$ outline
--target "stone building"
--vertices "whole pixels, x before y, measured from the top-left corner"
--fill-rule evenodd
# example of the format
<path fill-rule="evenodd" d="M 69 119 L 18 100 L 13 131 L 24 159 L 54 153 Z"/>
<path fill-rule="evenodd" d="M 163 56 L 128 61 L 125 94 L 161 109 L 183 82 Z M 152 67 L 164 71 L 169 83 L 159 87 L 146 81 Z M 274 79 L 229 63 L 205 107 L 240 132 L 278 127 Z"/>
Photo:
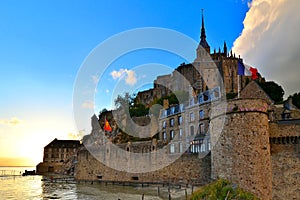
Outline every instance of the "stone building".
<path fill-rule="evenodd" d="M 300 121 L 299 116 L 300 110 L 290 106 L 280 109 L 255 82 L 250 82 L 241 92 L 241 98 L 230 100 L 224 103 L 219 87 L 213 88 L 190 98 L 189 104 L 181 104 L 162 109 L 158 120 L 157 135 L 152 141 L 138 142 L 131 142 L 115 145 L 105 139 L 105 134 L 100 128 L 97 117 L 93 116 L 93 131 L 90 142 L 78 152 L 78 161 L 75 172 L 77 180 L 97 180 L 147 182 L 167 182 L 200 185 L 206 184 L 218 178 L 224 178 L 229 180 L 262 199 L 297 199 L 300 194 L 299 188 L 300 158 Z M 293 114 L 288 118 L 282 118 L 282 113 L 286 112 L 288 108 L 293 108 Z M 159 169 L 151 171 L 151 165 L 162 165 Z M 171 158 L 176 158 L 168 166 L 165 162 Z M 137 153 L 143 158 L 139 163 L 136 158 Z M 113 163 L 118 160 L 118 164 Z M 118 168 L 122 166 L 122 171 Z"/>
<path fill-rule="evenodd" d="M 274 102 L 255 81 L 251 81 L 250 77 L 237 77 L 237 63 L 239 59 L 232 53 L 228 54 L 225 42 L 223 51 L 210 53 L 210 47 L 206 40 L 204 20 L 202 15 L 201 40 L 197 49 L 197 56 L 193 64 L 181 64 L 171 75 L 161 76 L 155 80 L 154 88 L 138 95 L 139 101 L 147 105 L 151 104 L 148 98 L 153 99 L 162 97 L 174 91 L 179 90 L 189 91 L 189 101 L 169 106 L 166 102 L 157 120 L 157 134 L 152 140 L 141 142 L 131 142 L 116 145 L 105 138 L 105 134 L 100 128 L 97 117 L 93 116 L 93 130 L 84 147 L 80 149 L 77 155 L 78 161 L 75 170 L 77 180 L 84 180 L 132 181 L 137 182 L 163 182 L 184 184 L 203 185 L 218 178 L 227 179 L 254 194 L 261 199 L 274 199 L 278 200 L 293 199 L 298 199 L 300 195 L 300 110 L 288 103 L 281 105 L 274 105 Z M 226 94 L 238 92 L 238 79 L 241 87 L 240 95 L 234 99 L 226 100 Z M 142 157 L 140 161 L 136 160 L 138 156 Z M 264 80 L 259 76 L 258 82 Z M 153 170 L 152 166 L 156 166 L 157 170 Z M 190 80 L 188 84 L 183 79 Z M 167 161 L 174 159 L 171 163 Z"/>
<path fill-rule="evenodd" d="M 58 140 L 56 137 L 54 140 L 44 147 L 43 162 L 38 164 L 37 167 L 37 173 L 57 172 L 60 171 L 62 166 L 76 155 L 77 153 L 78 148 L 81 146 L 80 141 L 76 140 Z"/>
<path fill-rule="evenodd" d="M 231 93 L 236 94 L 250 82 L 252 76 L 242 76 L 238 77 L 238 61 L 243 62 L 242 58 L 236 56 L 232 51 L 228 52 L 226 42 L 224 42 L 223 49 L 219 49 L 212 52 L 206 38 L 206 34 L 203 14 L 202 16 L 202 25 L 199 45 L 196 51 L 196 58 L 193 63 L 187 64 L 183 63 L 179 66 L 170 74 L 158 77 L 154 82 L 154 88 L 146 91 L 139 92 L 137 95 L 137 101 L 149 107 L 150 104 L 149 99 L 158 99 L 176 91 L 189 91 L 190 87 L 192 87 L 196 95 L 207 90 L 218 86 L 222 86 L 222 90 L 224 89 L 225 93 Z M 258 81 L 265 81 L 258 73 Z"/>
<path fill-rule="evenodd" d="M 158 133 L 159 137 L 158 138 L 163 141 L 168 142 L 172 140 L 177 142 L 170 147 L 170 152 L 180 152 L 186 151 L 190 153 L 196 153 L 207 154 L 210 150 L 209 118 L 211 102 L 217 101 L 221 99 L 220 87 L 216 87 L 199 94 L 198 94 L 197 98 L 191 96 L 189 101 L 185 104 L 181 104 L 164 109 L 162 109 L 160 113 Z"/>

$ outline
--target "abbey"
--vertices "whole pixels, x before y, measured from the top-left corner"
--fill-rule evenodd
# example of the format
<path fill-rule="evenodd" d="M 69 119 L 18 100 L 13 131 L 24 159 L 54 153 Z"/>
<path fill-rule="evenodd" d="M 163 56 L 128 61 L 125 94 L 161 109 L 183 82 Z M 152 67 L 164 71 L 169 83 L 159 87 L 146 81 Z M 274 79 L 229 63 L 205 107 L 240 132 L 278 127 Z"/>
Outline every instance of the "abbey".
<path fill-rule="evenodd" d="M 154 88 L 146 91 L 139 92 L 137 95 L 137 101 L 145 105 L 149 106 L 153 100 L 166 96 L 175 91 L 188 91 L 192 87 L 195 94 L 196 95 L 207 90 L 207 88 L 211 88 L 222 85 L 226 94 L 237 94 L 251 80 L 251 76 L 238 76 L 238 62 L 243 62 L 239 55 L 238 58 L 232 51 L 228 52 L 227 46 L 225 41 L 222 51 L 221 51 L 220 47 L 217 52 L 215 48 L 211 54 L 211 49 L 206 39 L 206 34 L 203 13 L 202 16 L 202 24 L 200 40 L 198 48 L 196 50 L 196 58 L 193 63 L 187 64 L 183 63 L 174 70 L 172 74 L 160 76 L 154 81 Z M 258 81 L 260 82 L 264 80 L 258 73 Z"/>
<path fill-rule="evenodd" d="M 250 76 L 238 76 L 238 64 L 243 62 L 241 58 L 228 51 L 225 42 L 223 50 L 211 53 L 209 44 L 207 43 L 203 15 L 199 47 L 196 50 L 196 58 L 193 63 L 180 65 L 172 74 L 161 76 L 155 80 L 153 89 L 139 93 L 137 97 L 138 101 L 150 107 L 155 99 L 162 97 L 177 91 L 186 91 L 188 100 L 171 106 L 166 100 L 157 118 L 153 115 L 142 117 L 151 120 L 150 133 L 151 139 L 144 141 L 113 144 L 107 133 L 103 131 L 96 116 L 92 116 L 92 133 L 84 138 L 85 147 L 79 148 L 75 170 L 75 176 L 77 180 L 106 180 L 110 181 L 163 182 L 181 183 L 197 185 L 203 185 L 218 178 L 224 178 L 229 180 L 262 199 L 297 199 L 300 195 L 300 111 L 289 102 L 276 106 L 273 101 L 257 83 L 265 80 L 259 74 L 257 80 L 253 81 Z M 114 116 L 120 117 L 120 123 L 126 127 L 131 120 L 121 112 L 116 112 Z M 114 120 L 110 120 L 113 130 L 109 135 L 118 135 L 119 127 L 114 124 Z M 228 94 L 236 95 L 234 99 L 227 99 Z M 142 125 L 139 134 L 144 135 Z M 137 154 L 141 155 L 138 161 Z"/>

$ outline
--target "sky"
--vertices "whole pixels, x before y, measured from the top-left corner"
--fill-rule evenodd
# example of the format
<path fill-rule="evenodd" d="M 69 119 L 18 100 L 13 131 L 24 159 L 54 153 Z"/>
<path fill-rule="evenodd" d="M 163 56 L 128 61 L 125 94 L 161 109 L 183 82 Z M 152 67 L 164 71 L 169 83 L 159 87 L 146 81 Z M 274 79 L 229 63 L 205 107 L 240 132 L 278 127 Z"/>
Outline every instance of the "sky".
<path fill-rule="evenodd" d="M 299 91 L 298 86 L 299 63 L 297 33 L 299 29 L 299 13 L 294 10 L 300 6 L 297 0 L 255 0 L 251 1 L 243 0 L 204 0 L 194 1 L 172 0 L 124 0 L 75 1 L 67 0 L 23 1 L 5 0 L 0 2 L 0 92 L 1 96 L 0 103 L 0 165 L 35 165 L 42 160 L 43 148 L 55 138 L 62 139 L 77 139 L 84 131 L 77 127 L 74 117 L 73 96 L 75 84 L 86 59 L 96 47 L 115 35 L 132 29 L 148 27 L 158 27 L 174 30 L 183 34 L 198 42 L 200 37 L 201 19 L 201 9 L 204 8 L 205 24 L 207 40 L 212 49 L 222 47 L 225 40 L 229 49 L 233 48 L 235 52 L 241 55 L 246 63 L 257 68 L 266 78 L 280 83 L 288 93 Z M 112 98 L 115 85 L 132 86 L 144 77 L 138 77 L 134 70 L 138 66 L 144 65 L 157 76 L 151 67 L 169 66 L 169 72 L 185 60 L 167 52 L 146 49 L 123 55 L 112 63 L 100 78 L 97 73 L 91 78 L 97 85 L 95 92 L 95 101 L 87 101 L 82 104 L 83 108 L 93 109 L 96 114 L 103 108 L 112 108 Z M 140 90 L 151 86 L 151 80 L 148 85 L 140 85 Z M 120 42 L 120 47 L 129 41 Z M 154 66 L 147 63 L 159 63 Z M 104 56 L 100 55 L 99 60 Z M 287 73 L 282 74 L 282 70 Z"/>

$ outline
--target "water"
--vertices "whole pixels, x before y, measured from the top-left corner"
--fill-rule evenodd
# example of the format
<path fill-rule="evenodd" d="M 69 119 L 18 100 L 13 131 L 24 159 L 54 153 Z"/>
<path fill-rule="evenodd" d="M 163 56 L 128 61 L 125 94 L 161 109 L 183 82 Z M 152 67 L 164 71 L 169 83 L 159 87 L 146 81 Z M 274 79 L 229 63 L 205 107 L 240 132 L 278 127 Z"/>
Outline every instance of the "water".
<path fill-rule="evenodd" d="M 14 168 L 10 167 L 8 168 L 0 167 L 0 172 L 4 170 L 15 170 L 16 174 L 3 176 L 0 173 L 0 200 L 39 200 L 41 199 L 45 200 L 50 199 L 73 200 L 99 200 L 103 199 L 108 200 L 123 200 L 127 199 L 140 200 L 142 199 L 142 194 L 144 194 L 144 199 L 149 200 L 168 199 L 168 193 L 167 188 L 160 188 L 160 197 L 157 196 L 157 187 L 136 188 L 127 186 L 119 186 L 113 185 L 106 186 L 103 184 L 94 183 L 92 186 L 90 183 L 57 183 L 45 181 L 42 181 L 43 176 L 19 176 L 21 170 L 22 174 L 25 170 L 33 170 L 34 168 L 27 167 L 23 168 Z M 185 199 L 185 191 L 182 189 L 170 189 L 172 199 Z M 190 194 L 191 190 L 188 190 L 188 194 Z"/>

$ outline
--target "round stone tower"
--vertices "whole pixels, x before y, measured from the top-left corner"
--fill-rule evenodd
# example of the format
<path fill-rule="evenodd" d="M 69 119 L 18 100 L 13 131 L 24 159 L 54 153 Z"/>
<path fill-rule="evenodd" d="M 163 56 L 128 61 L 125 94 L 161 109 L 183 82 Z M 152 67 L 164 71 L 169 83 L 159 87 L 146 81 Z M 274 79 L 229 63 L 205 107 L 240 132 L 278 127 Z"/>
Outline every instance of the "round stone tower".
<path fill-rule="evenodd" d="M 268 106 L 267 103 L 259 99 L 240 99 L 236 100 L 228 101 L 227 107 L 226 116 L 222 115 L 216 116 L 211 119 L 210 127 L 212 151 L 212 179 L 223 178 L 235 183 L 246 190 L 253 193 L 259 198 L 268 200 L 272 198 L 272 184 L 271 161 L 269 138 L 269 126 L 267 110 Z M 224 127 L 220 130 L 220 124 L 224 121 Z"/>

